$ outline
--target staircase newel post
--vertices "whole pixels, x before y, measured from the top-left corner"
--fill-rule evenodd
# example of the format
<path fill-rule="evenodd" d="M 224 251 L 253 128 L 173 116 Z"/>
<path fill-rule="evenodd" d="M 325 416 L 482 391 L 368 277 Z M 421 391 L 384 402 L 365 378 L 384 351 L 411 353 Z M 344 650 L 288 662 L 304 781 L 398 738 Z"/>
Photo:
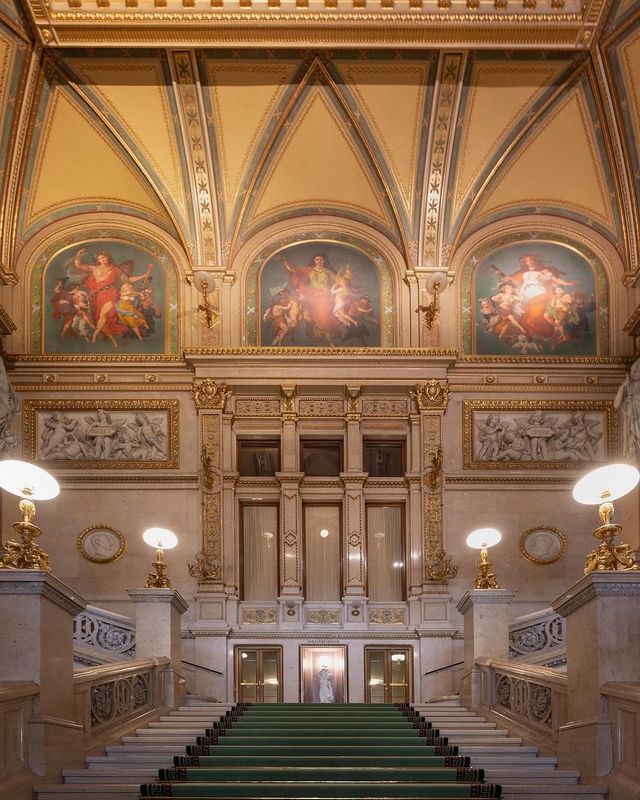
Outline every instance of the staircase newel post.
<path fill-rule="evenodd" d="M 186 684 L 182 677 L 181 650 L 181 627 L 180 616 L 190 607 L 175 589 L 158 589 L 138 588 L 126 590 L 135 604 L 136 634 L 136 657 L 141 658 L 168 658 L 171 663 L 171 679 L 167 684 L 165 700 L 167 706 L 181 705 L 186 695 Z"/>
<path fill-rule="evenodd" d="M 52 575 L 43 570 L 0 570 L 0 629 L 2 633 L 2 646 L 0 650 L 0 682 L 15 682 L 18 675 L 22 681 L 39 685 L 35 711 L 28 723 L 28 740 L 24 743 L 25 757 L 31 772 L 7 777 L 2 786 L 7 796 L 18 800 L 31 796 L 31 785 L 35 782 L 58 782 L 62 767 L 80 766 L 84 760 L 83 721 L 75 717 L 73 674 L 73 618 L 86 608 L 86 603 L 76 592 Z M 29 781 L 29 786 L 24 785 L 25 776 Z"/>
<path fill-rule="evenodd" d="M 509 651 L 509 605 L 516 593 L 505 589 L 474 589 L 466 592 L 457 605 L 457 609 L 464 616 L 464 672 L 461 682 L 461 697 L 463 704 L 473 708 L 478 707 L 482 702 L 481 672 L 476 666 L 476 659 L 481 658 L 492 658 L 507 659 Z"/>

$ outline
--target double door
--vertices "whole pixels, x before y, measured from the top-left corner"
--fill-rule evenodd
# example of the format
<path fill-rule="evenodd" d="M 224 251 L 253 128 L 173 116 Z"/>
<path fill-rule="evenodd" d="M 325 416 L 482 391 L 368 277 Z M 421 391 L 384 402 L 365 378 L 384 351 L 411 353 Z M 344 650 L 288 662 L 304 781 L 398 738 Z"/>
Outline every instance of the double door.
<path fill-rule="evenodd" d="M 282 702 L 282 648 L 244 647 L 240 646 L 235 648 L 235 655 L 237 698 L 239 702 L 256 703 L 275 703 Z"/>
<path fill-rule="evenodd" d="M 411 701 L 412 670 L 412 647 L 365 647 L 365 703 L 405 703 Z"/>

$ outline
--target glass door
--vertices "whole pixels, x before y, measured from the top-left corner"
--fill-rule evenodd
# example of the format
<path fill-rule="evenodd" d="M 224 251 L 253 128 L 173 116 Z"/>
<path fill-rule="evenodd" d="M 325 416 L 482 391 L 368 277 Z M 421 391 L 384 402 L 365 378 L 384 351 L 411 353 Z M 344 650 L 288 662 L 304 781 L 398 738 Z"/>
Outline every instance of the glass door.
<path fill-rule="evenodd" d="M 236 646 L 235 653 L 236 695 L 238 702 L 259 703 L 273 703 L 282 702 L 282 652 L 280 648 L 263 648 Z"/>
<path fill-rule="evenodd" d="M 412 647 L 365 647 L 365 699 L 367 703 L 405 703 L 411 701 Z"/>

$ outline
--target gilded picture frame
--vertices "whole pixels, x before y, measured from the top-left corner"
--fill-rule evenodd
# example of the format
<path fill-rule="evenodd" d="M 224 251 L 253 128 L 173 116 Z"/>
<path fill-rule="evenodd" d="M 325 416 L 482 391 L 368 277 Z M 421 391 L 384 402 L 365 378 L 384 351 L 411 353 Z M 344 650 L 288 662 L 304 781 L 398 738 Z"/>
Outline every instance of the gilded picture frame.
<path fill-rule="evenodd" d="M 122 533 L 117 529 L 111 526 L 102 524 L 95 524 L 85 528 L 78 537 L 77 547 L 83 558 L 93 563 L 104 564 L 118 560 L 124 553 L 126 549 L 126 540 Z"/>
<path fill-rule="evenodd" d="M 568 548 L 568 539 L 558 528 L 546 525 L 540 525 L 527 529 L 521 536 L 519 542 L 520 552 L 523 558 L 536 565 L 545 565 L 555 563 L 564 557 Z"/>
<path fill-rule="evenodd" d="M 131 400 L 109 399 L 100 400 L 66 399 L 28 399 L 23 401 L 24 438 L 23 449 L 25 458 L 54 469 L 75 470 L 108 469 L 125 470 L 130 469 L 141 470 L 175 469 L 179 467 L 179 401 L 142 399 Z"/>
<path fill-rule="evenodd" d="M 465 469 L 502 470 L 567 470 L 582 471 L 586 467 L 605 463 L 618 451 L 618 430 L 617 417 L 612 401 L 600 400 L 463 400 L 463 465 Z"/>

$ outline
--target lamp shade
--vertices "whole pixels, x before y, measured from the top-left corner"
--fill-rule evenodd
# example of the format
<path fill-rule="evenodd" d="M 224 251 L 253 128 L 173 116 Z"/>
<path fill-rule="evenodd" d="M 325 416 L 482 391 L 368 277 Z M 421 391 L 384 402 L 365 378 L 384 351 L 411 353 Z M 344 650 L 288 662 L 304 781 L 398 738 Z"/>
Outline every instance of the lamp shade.
<path fill-rule="evenodd" d="M 143 536 L 144 541 L 149 545 L 158 549 L 170 549 L 176 546 L 178 542 L 177 536 L 170 530 L 158 527 L 153 527 L 144 531 Z"/>
<path fill-rule="evenodd" d="M 213 275 L 205 270 L 199 270 L 194 273 L 193 277 L 196 287 L 199 291 L 203 291 L 203 284 L 205 284 L 204 291 L 208 294 L 212 292 L 215 287 Z"/>
<path fill-rule="evenodd" d="M 612 501 L 625 495 L 637 485 L 640 479 L 640 473 L 634 466 L 622 463 L 616 463 L 597 468 L 588 473 L 577 482 L 573 490 L 573 498 L 581 504 L 598 505 L 605 501 Z"/>
<path fill-rule="evenodd" d="M 441 294 L 448 286 L 447 277 L 444 272 L 435 272 L 430 274 L 426 281 L 426 288 L 429 293 L 433 295 L 435 283 L 439 284 L 438 290 Z"/>
<path fill-rule="evenodd" d="M 16 460 L 5 460 L 0 463 L 0 487 L 5 490 L 17 496 L 34 500 L 47 500 L 55 497 L 60 493 L 59 485 L 55 478 L 43 469 L 27 462 Z"/>
<path fill-rule="evenodd" d="M 479 549 L 490 547 L 500 542 L 502 535 L 496 528 L 481 528 L 473 531 L 467 536 L 466 543 L 470 548 Z"/>

